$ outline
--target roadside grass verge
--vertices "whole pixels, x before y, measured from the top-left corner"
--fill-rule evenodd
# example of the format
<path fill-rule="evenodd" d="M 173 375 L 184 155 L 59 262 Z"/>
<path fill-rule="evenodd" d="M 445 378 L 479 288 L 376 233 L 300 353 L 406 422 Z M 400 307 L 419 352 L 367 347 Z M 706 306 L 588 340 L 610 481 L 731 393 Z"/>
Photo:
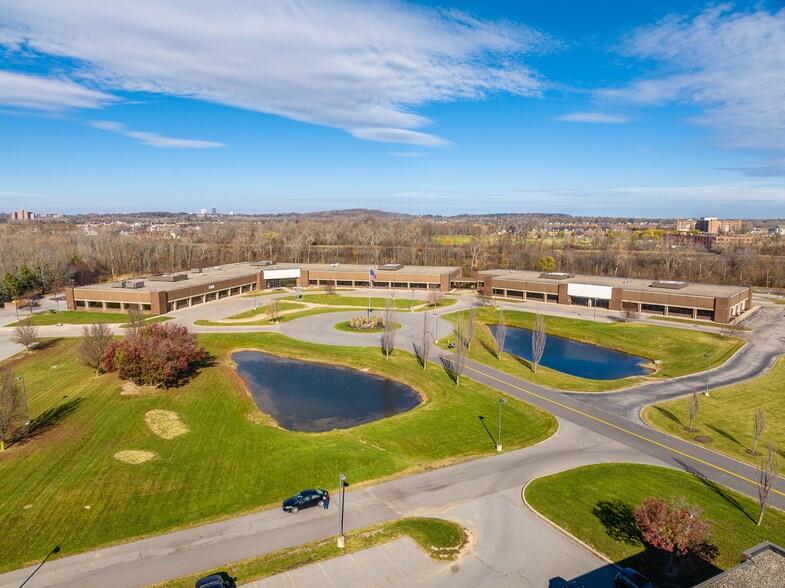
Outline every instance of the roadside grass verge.
<path fill-rule="evenodd" d="M 299 301 L 332 306 L 348 306 L 364 308 L 368 308 L 369 301 L 367 297 L 357 296 L 358 297 L 326 294 L 313 294 L 303 293 L 303 297 Z M 424 302 L 420 300 L 410 300 L 398 298 L 371 297 L 370 302 L 372 309 L 385 309 L 388 299 L 391 307 L 399 310 L 406 309 L 423 304 Z M 297 300 L 296 296 L 282 298 L 282 300 Z"/>
<path fill-rule="evenodd" d="M 785 360 L 780 358 L 770 372 L 756 379 L 730 386 L 710 390 L 710 397 L 700 396 L 700 409 L 693 423 L 693 428 L 698 429 L 699 433 L 683 431 L 689 423 L 689 398 L 678 399 L 647 406 L 641 415 L 648 424 L 666 433 L 701 446 L 706 447 L 755 466 L 760 464 L 761 457 L 750 455 L 747 451 L 752 449 L 754 416 L 757 409 L 762 408 L 767 412 L 766 427 L 755 451 L 766 454 L 766 441 L 771 440 L 777 444 L 781 458 L 785 457 Z M 698 443 L 692 439 L 697 435 L 712 437 L 711 443 Z"/>
<path fill-rule="evenodd" d="M 31 318 L 33 326 L 53 326 L 59 323 L 73 325 L 87 325 L 102 322 L 109 324 L 120 324 L 120 328 L 126 328 L 130 326 L 127 322 L 129 317 L 127 313 L 121 312 L 116 313 L 110 312 L 88 311 L 62 311 L 58 313 L 43 313 L 24 316 L 17 322 L 11 323 L 5 326 L 10 327 L 18 326 L 24 320 Z M 172 320 L 172 316 L 156 316 L 146 319 L 147 324 Z"/>
<path fill-rule="evenodd" d="M 282 498 L 308 487 L 334 488 L 336 471 L 344 472 L 354 487 L 382 479 L 390 479 L 496 453 L 493 433 L 499 393 L 465 377 L 458 387 L 436 363 L 423 370 L 413 355 L 396 349 L 388 361 L 378 348 L 340 348 L 302 343 L 274 333 L 200 334 L 199 340 L 209 351 L 213 364 L 200 369 L 184 386 L 168 390 L 144 389 L 136 395 L 121 395 L 122 382 L 113 373 L 94 377 L 92 370 L 79 363 L 76 338 L 49 341 L 42 349 L 16 355 L 1 364 L 15 375 L 24 376 L 33 429 L 28 438 L 10 446 L 0 457 L 0 536 L 4 537 L 0 560 L 0 572 L 39 562 L 57 545 L 61 547 L 58 557 L 277 506 Z M 277 428 L 257 408 L 229 358 L 233 351 L 257 349 L 297 359 L 342 365 L 398 380 L 420 392 L 425 402 L 411 411 L 349 429 L 317 433 L 299 433 Z M 505 451 L 523 447 L 545 440 L 557 430 L 557 422 L 550 414 L 510 397 L 504 413 Z M 167 441 L 152 433 L 144 418 L 152 409 L 174 412 L 188 432 Z M 146 451 L 156 456 L 145 463 L 128 464 L 113 457 L 122 451 Z"/>
<path fill-rule="evenodd" d="M 611 463 L 580 467 L 534 480 L 526 487 L 526 499 L 533 508 L 622 567 L 631 567 L 646 575 L 658 586 L 691 586 L 739 563 L 741 552 L 765 540 L 782 545 L 785 540 L 785 513 L 776 509 L 768 509 L 760 528 L 755 523 L 758 512 L 757 501 L 697 476 L 666 468 L 626 463 Z M 668 555 L 647 547 L 642 543 L 632 512 L 647 497 L 685 500 L 703 511 L 701 516 L 712 523 L 709 542 L 718 548 L 718 555 L 713 562 L 680 561 L 677 582 L 664 576 Z"/>
<path fill-rule="evenodd" d="M 550 334 L 604 347 L 662 362 L 651 376 L 639 376 L 613 380 L 590 380 L 569 375 L 540 365 L 535 374 L 529 361 L 504 352 L 500 361 L 495 355 L 496 344 L 487 325 L 477 329 L 470 353 L 471 359 L 540 385 L 563 390 L 590 392 L 610 391 L 652 379 L 672 378 L 705 369 L 704 353 L 712 354 L 712 365 L 721 365 L 744 344 L 742 340 L 713 333 L 698 332 L 639 323 L 603 323 L 545 315 L 546 332 Z M 506 310 L 504 316 L 508 327 L 533 329 L 536 313 Z M 499 310 L 481 307 L 477 312 L 477 320 L 485 325 L 497 324 Z M 443 317 L 454 324 L 468 317 L 468 310 L 449 314 Z M 442 340 L 439 346 L 447 346 L 447 340 Z"/>
<path fill-rule="evenodd" d="M 240 323 L 236 322 L 213 321 L 202 319 L 194 321 L 194 324 L 200 326 L 213 326 L 217 327 L 232 326 L 270 326 L 286 322 L 300 318 L 313 315 L 335 312 L 341 312 L 347 310 L 344 308 L 327 308 L 322 307 L 308 309 L 280 316 L 275 323 L 269 319 L 262 319 L 254 321 L 249 321 Z"/>
<path fill-rule="evenodd" d="M 346 544 L 344 549 L 337 548 L 336 537 L 312 542 L 296 547 L 228 564 L 224 566 L 153 585 L 151 588 L 192 588 L 198 578 L 223 571 L 237 579 L 238 585 L 289 571 L 301 567 L 359 551 L 390 542 L 403 536 L 410 536 L 422 551 L 434 560 L 446 562 L 454 561 L 468 542 L 467 530 L 459 524 L 441 519 L 420 517 L 400 519 L 345 533 Z"/>
<path fill-rule="evenodd" d="M 248 310 L 228 317 L 223 320 L 236 320 L 248 318 L 265 314 L 267 305 L 274 299 L 264 301 L 264 303 L 257 308 Z M 282 312 L 292 310 L 305 308 L 305 305 L 295 302 L 280 301 L 278 304 L 278 310 Z"/>
<path fill-rule="evenodd" d="M 720 328 L 724 328 L 728 326 L 724 324 L 711 321 L 707 321 L 660 316 L 661 315 L 649 315 L 648 318 L 659 321 L 669 322 L 711 327 Z M 738 325 L 738 326 L 733 327 L 740 331 L 749 332 L 753 330 L 751 328 Z"/>

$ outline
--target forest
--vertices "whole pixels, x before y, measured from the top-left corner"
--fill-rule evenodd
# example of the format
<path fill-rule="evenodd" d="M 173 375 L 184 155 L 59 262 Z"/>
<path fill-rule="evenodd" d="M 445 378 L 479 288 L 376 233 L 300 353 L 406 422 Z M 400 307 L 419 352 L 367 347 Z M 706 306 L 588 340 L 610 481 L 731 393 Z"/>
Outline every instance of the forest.
<path fill-rule="evenodd" d="M 259 218 L 111 219 L 0 224 L 0 277 L 0 301 L 58 291 L 65 286 L 160 273 L 174 272 L 235 262 L 266 259 L 294 263 L 353 263 L 373 265 L 392 262 L 414 265 L 461 265 L 465 276 L 476 270 L 501 268 L 534 269 L 539 259 L 552 255 L 560 272 L 759 286 L 785 287 L 785 240 L 762 233 L 751 245 L 725 247 L 715 251 L 685 243 L 672 232 L 655 224 L 589 220 L 551 219 L 529 215 L 498 215 L 463 217 L 422 217 L 358 211 L 354 214 L 269 216 Z"/>

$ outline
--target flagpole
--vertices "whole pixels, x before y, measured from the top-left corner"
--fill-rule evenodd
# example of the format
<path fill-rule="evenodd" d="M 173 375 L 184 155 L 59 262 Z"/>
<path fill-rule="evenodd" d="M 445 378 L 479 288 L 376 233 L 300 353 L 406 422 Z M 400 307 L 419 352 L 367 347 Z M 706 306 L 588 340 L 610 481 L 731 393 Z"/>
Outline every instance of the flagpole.
<path fill-rule="evenodd" d="M 373 281 L 371 279 L 371 272 L 372 270 L 369 266 L 368 275 L 368 283 L 369 287 L 368 298 L 368 320 L 370 324 L 371 306 L 371 290 L 373 285 Z"/>

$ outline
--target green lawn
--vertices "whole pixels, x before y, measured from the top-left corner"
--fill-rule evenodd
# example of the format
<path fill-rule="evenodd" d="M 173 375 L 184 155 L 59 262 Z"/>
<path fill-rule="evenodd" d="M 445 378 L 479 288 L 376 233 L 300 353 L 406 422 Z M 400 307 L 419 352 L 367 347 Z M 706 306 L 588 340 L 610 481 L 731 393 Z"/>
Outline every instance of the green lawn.
<path fill-rule="evenodd" d="M 367 297 L 358 297 L 324 294 L 309 294 L 305 293 L 300 301 L 316 304 L 320 304 L 332 306 L 350 306 L 364 308 L 368 308 L 369 301 Z M 413 300 L 398 297 L 393 299 L 389 298 L 391 306 L 396 309 L 406 309 L 423 304 L 422 300 Z M 376 297 L 372 297 L 370 301 L 372 309 L 385 309 L 388 298 Z M 296 296 L 282 298 L 282 300 L 297 300 Z"/>
<path fill-rule="evenodd" d="M 377 348 L 337 348 L 300 343 L 273 333 L 238 333 L 199 336 L 216 361 L 180 388 L 121 397 L 121 383 L 113 373 L 96 377 L 75 358 L 76 339 L 54 340 L 42 349 L 6 360 L 3 366 L 24 377 L 36 434 L 26 441 L 12 446 L 0 457 L 0 534 L 4 539 L 0 557 L 0 572 L 40 561 L 58 544 L 61 556 L 270 507 L 302 488 L 319 486 L 334 490 L 336 471 L 344 472 L 353 486 L 384 478 L 418 472 L 479 456 L 495 454 L 494 444 L 478 415 L 487 416 L 487 425 L 493 430 L 499 394 L 466 378 L 457 388 L 441 368 L 433 364 L 423 371 L 412 354 L 396 350 L 388 361 Z M 314 434 L 290 432 L 273 426 L 256 408 L 235 371 L 229 356 L 233 350 L 259 348 L 286 356 L 344 365 L 395 378 L 418 389 L 428 401 L 410 412 L 350 429 Z M 557 422 L 550 414 L 511 398 L 505 408 L 505 451 L 537 443 L 556 432 Z M 174 411 L 190 432 L 168 441 L 156 436 L 145 426 L 144 415 L 153 408 Z M 136 466 L 116 460 L 113 454 L 127 449 L 154 452 L 154 459 Z"/>
<path fill-rule="evenodd" d="M 727 325 L 713 321 L 688 319 L 669 317 L 658 315 L 649 315 L 647 318 L 660 321 L 678 323 L 721 328 L 726 327 Z M 753 329 L 739 325 L 739 326 L 734 327 L 740 331 L 752 331 Z"/>
<path fill-rule="evenodd" d="M 710 390 L 710 397 L 700 396 L 700 409 L 692 426 L 700 431 L 697 435 L 712 437 L 712 443 L 700 444 L 692 440 L 697 433 L 689 433 L 683 430 L 689 423 L 688 409 L 689 397 L 656 404 L 645 409 L 642 416 L 647 423 L 667 433 L 709 448 L 757 466 L 761 458 L 748 454 L 747 450 L 752 448 L 754 415 L 758 408 L 763 408 L 767 414 L 766 428 L 755 450 L 765 453 L 767 439 L 775 441 L 781 454 L 785 459 L 785 360 L 781 358 L 770 372 L 759 378 L 736 385 Z"/>
<path fill-rule="evenodd" d="M 249 318 L 265 314 L 266 310 L 266 305 L 272 301 L 267 301 L 257 308 L 248 310 L 228 317 L 223 320 L 235 320 Z M 280 301 L 278 304 L 278 309 L 280 312 L 304 308 L 305 305 L 294 302 Z"/>
<path fill-rule="evenodd" d="M 623 567 L 631 567 L 647 575 L 660 588 L 670 585 L 689 587 L 739 563 L 741 552 L 765 540 L 782 545 L 785 540 L 785 513 L 774 509 L 768 511 L 760 528 L 755 523 L 758 512 L 757 502 L 729 489 L 686 473 L 664 468 L 632 464 L 599 464 L 574 469 L 535 480 L 526 488 L 526 498 L 530 505 L 558 525 Z M 662 572 L 668 557 L 645 548 L 639 537 L 631 511 L 649 496 L 665 498 L 683 498 L 702 509 L 704 518 L 714 523 L 709 541 L 719 549 L 718 557 L 711 564 L 682 562 L 679 581 L 667 584 Z"/>
<path fill-rule="evenodd" d="M 215 573 L 224 572 L 237 579 L 238 584 L 248 583 L 314 563 L 353 553 L 392 541 L 402 536 L 410 536 L 428 556 L 438 561 L 454 561 L 468 541 L 468 535 L 465 528 L 456 523 L 441 519 L 420 517 L 400 519 L 345 533 L 346 544 L 344 549 L 337 548 L 336 537 L 315 541 L 292 549 L 288 549 L 241 561 L 227 564 L 218 568 L 204 571 L 154 585 L 152 588 L 191 588 L 199 578 Z"/>
<path fill-rule="evenodd" d="M 648 378 L 671 378 L 705 369 L 706 363 L 703 353 L 712 353 L 712 365 L 721 365 L 744 343 L 740 340 L 715 333 L 696 332 L 662 326 L 637 323 L 604 323 L 560 317 L 545 316 L 546 333 L 606 347 L 661 362 L 658 370 L 651 377 L 640 376 L 614 380 L 590 380 L 576 377 L 541 366 L 533 373 L 530 363 L 505 352 L 499 361 L 495 353 L 495 343 L 489 329 L 483 326 L 477 329 L 471 352 L 471 358 L 537 384 L 553 388 L 589 392 L 614 390 L 644 381 Z M 522 311 L 505 311 L 505 317 L 508 327 L 533 329 L 536 314 Z M 477 320 L 486 324 L 497 324 L 499 311 L 489 308 L 480 308 L 477 313 Z M 468 317 L 468 311 L 450 314 L 444 317 L 455 324 L 461 317 Z M 439 345 L 446 345 L 447 341 L 441 340 Z"/>
<path fill-rule="evenodd" d="M 109 323 L 127 323 L 129 314 L 122 312 L 70 311 L 66 310 L 58 313 L 40 313 L 32 315 L 32 324 L 38 326 L 48 326 L 55 325 L 59 323 L 66 324 L 91 324 L 99 321 Z M 27 319 L 31 317 L 28 313 L 24 315 L 20 313 L 20 319 Z M 15 326 L 19 324 L 18 321 L 5 326 Z"/>
<path fill-rule="evenodd" d="M 312 308 L 280 316 L 276 323 L 267 318 L 254 321 L 241 322 L 239 326 L 269 326 L 273 324 L 279 324 L 300 318 L 313 315 L 335 312 L 341 312 L 347 310 L 344 308 L 328 308 L 321 307 L 317 308 Z M 237 322 L 213 321 L 202 319 L 194 321 L 194 325 L 203 326 L 238 326 Z"/>
<path fill-rule="evenodd" d="M 76 325 L 82 324 L 86 325 L 101 322 L 112 324 L 116 324 L 121 323 L 121 328 L 128 327 L 128 314 L 123 312 L 69 311 L 62 311 L 59 313 L 41 313 L 32 315 L 32 324 L 36 326 L 51 326 L 59 324 L 57 323 Z M 145 319 L 147 323 L 163 322 L 172 319 L 172 317 L 164 316 L 158 316 Z M 31 318 L 29 314 L 22 316 L 20 313 L 20 319 L 24 319 Z M 9 327 L 17 326 L 20 322 L 16 322 L 6 325 Z"/>

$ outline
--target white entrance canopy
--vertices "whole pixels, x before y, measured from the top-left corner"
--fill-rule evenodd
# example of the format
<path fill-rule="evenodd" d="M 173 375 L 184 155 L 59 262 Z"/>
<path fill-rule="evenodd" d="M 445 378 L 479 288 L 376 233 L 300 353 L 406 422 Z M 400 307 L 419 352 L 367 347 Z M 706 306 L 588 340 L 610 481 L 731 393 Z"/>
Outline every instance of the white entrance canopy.
<path fill-rule="evenodd" d="M 592 299 L 611 300 L 613 287 L 572 283 L 567 283 L 567 292 L 568 296 L 575 297 Z"/>

